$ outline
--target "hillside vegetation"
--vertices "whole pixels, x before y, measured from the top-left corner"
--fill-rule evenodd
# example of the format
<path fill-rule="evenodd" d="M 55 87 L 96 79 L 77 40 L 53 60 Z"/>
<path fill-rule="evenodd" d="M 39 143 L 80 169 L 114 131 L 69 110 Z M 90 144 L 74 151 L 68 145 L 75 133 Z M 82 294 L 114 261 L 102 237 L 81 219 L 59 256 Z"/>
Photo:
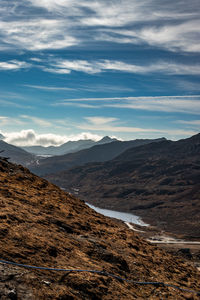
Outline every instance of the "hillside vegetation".
<path fill-rule="evenodd" d="M 199 290 L 199 272 L 182 261 L 168 254 L 162 250 L 141 239 L 122 222 L 105 217 L 95 212 L 80 200 L 68 194 L 49 182 L 34 175 L 23 167 L 12 164 L 1 158 L 0 163 L 0 201 L 1 205 L 0 218 L 0 258 L 6 260 L 32 265 L 57 268 L 86 269 L 103 271 L 132 280 L 143 281 L 162 281 L 166 283 L 179 285 L 185 288 Z M 198 299 L 195 295 L 168 287 L 139 286 L 100 274 L 82 273 L 66 273 L 31 269 L 27 270 L 14 266 L 0 265 L 0 291 L 2 299 L 21 299 L 25 300 L 40 299 L 56 299 L 60 300 L 69 299 L 142 299 Z"/>

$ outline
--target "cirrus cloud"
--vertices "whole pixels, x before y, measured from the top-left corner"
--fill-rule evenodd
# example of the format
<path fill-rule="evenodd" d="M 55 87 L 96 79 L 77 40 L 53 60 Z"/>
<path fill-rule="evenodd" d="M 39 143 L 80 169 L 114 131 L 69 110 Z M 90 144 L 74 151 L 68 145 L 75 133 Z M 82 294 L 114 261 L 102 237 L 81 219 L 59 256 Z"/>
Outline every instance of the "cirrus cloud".
<path fill-rule="evenodd" d="M 49 49 L 61 49 L 82 44 L 86 44 L 90 41 L 96 42 L 101 40 L 105 42 L 128 43 L 144 45 L 145 44 L 160 48 L 164 48 L 170 51 L 200 52 L 199 33 L 199 14 L 200 8 L 198 2 L 195 0 L 188 1 L 184 0 L 175 2 L 171 0 L 167 1 L 151 0 L 125 0 L 121 1 L 117 0 L 76 0 L 72 1 L 66 0 L 26 0 L 18 1 L 14 0 L 8 1 L 2 0 L 0 10 L 2 17 L 0 23 L 1 28 L 0 41 L 0 49 L 4 51 L 6 47 L 10 49 L 17 48 L 34 51 Z"/>
<path fill-rule="evenodd" d="M 26 62 L 15 60 L 12 60 L 8 61 L 0 61 L 0 70 L 3 70 L 8 71 L 21 69 L 30 67 L 31 65 Z"/>
<path fill-rule="evenodd" d="M 200 75 L 200 64 L 192 64 L 188 65 L 188 64 L 179 63 L 164 61 L 160 60 L 155 62 L 144 65 L 128 63 L 122 61 L 110 60 L 99 60 L 95 61 L 79 60 L 72 60 L 56 59 L 50 63 L 50 68 L 42 67 L 44 71 L 53 73 L 68 74 L 72 71 L 83 72 L 88 74 L 92 74 L 111 71 L 118 72 L 122 72 L 138 74 L 142 74 L 161 73 L 171 75 L 182 75 L 186 74 L 191 75 Z"/>
<path fill-rule="evenodd" d="M 159 135 L 176 136 L 183 136 L 194 135 L 198 133 L 198 131 L 196 130 L 189 130 L 173 128 L 160 129 L 156 128 L 151 128 L 128 126 L 122 126 L 120 121 L 118 118 L 108 117 L 101 117 L 97 116 L 99 117 L 84 117 L 87 122 L 77 125 L 77 127 L 83 130 L 98 131 L 109 133 L 122 133 L 143 134 Z"/>

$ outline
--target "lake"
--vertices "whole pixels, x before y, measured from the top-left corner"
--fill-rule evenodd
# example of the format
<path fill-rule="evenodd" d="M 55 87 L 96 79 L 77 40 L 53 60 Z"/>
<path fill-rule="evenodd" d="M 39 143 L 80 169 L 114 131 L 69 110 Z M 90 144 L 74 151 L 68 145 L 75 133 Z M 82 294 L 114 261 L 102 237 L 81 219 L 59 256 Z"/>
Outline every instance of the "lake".
<path fill-rule="evenodd" d="M 89 207 L 93 209 L 97 212 L 105 216 L 106 216 L 118 219 L 123 221 L 126 222 L 132 223 L 143 226 L 148 226 L 148 224 L 144 223 L 141 219 L 141 218 L 133 214 L 122 212 L 106 209 L 101 209 L 103 208 L 96 207 L 88 203 L 86 203 Z"/>

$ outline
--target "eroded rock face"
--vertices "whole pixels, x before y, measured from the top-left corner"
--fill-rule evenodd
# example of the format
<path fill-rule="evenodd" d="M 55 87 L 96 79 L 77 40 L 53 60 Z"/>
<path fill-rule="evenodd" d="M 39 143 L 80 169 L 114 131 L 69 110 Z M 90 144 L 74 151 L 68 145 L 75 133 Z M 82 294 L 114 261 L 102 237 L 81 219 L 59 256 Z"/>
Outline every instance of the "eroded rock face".
<path fill-rule="evenodd" d="M 0 159 L 0 258 L 6 260 L 32 265 L 60 268 L 100 270 L 130 279 L 140 281 L 161 281 L 178 285 L 191 289 L 198 290 L 199 273 L 196 269 L 189 266 L 182 261 L 141 239 L 122 222 L 107 218 L 96 213 L 81 201 L 59 189 L 54 185 L 32 174 L 26 169 L 21 166 L 14 165 Z M 41 271 L 0 264 L 0 291 L 1 299 L 30 299 L 145 299 L 153 299 L 161 297 L 168 297 L 168 299 L 185 299 L 189 295 L 170 288 L 162 287 L 155 290 L 151 285 L 142 287 L 101 275 L 86 273 L 58 273 L 50 271 Z"/>

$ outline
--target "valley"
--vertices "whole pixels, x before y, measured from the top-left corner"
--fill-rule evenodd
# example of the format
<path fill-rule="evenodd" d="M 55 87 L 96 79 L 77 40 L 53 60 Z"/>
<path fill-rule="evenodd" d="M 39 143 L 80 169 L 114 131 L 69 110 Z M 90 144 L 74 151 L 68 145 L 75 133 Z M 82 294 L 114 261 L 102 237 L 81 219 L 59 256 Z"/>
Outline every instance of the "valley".
<path fill-rule="evenodd" d="M 176 142 L 168 141 L 162 141 L 129 149 L 117 157 L 107 162 L 89 163 L 81 166 L 57 173 L 44 176 L 49 180 L 64 188 L 69 192 L 73 194 L 74 188 L 78 189 L 78 196 L 82 199 L 98 207 L 132 213 L 142 217 L 145 222 L 166 231 L 176 234 L 181 234 L 190 239 L 196 238 L 200 238 L 200 224 L 199 220 L 200 210 L 200 148 L 200 134 L 190 138 Z"/>
<path fill-rule="evenodd" d="M 101 215 L 90 208 L 82 201 L 60 189 L 53 184 L 33 174 L 27 168 L 9 163 L 6 159 L 0 157 L 0 198 L 1 204 L 0 221 L 0 279 L 1 294 L 4 300 L 13 297 L 26 300 L 42 299 L 109 299 L 152 299 L 162 297 L 170 299 L 198 299 L 199 275 L 197 268 L 146 241 L 135 232 L 129 229 L 126 224 L 119 220 L 109 218 Z M 27 270 L 17 266 L 6 265 L 5 261 L 34 266 L 78 270 L 96 270 L 100 274 L 95 274 L 78 272 L 58 273 L 54 271 L 31 269 Z M 104 272 L 123 278 L 137 282 L 163 282 L 167 285 L 152 286 L 148 285 L 142 286 L 103 275 Z M 183 288 L 183 290 L 177 289 L 172 286 Z"/>

